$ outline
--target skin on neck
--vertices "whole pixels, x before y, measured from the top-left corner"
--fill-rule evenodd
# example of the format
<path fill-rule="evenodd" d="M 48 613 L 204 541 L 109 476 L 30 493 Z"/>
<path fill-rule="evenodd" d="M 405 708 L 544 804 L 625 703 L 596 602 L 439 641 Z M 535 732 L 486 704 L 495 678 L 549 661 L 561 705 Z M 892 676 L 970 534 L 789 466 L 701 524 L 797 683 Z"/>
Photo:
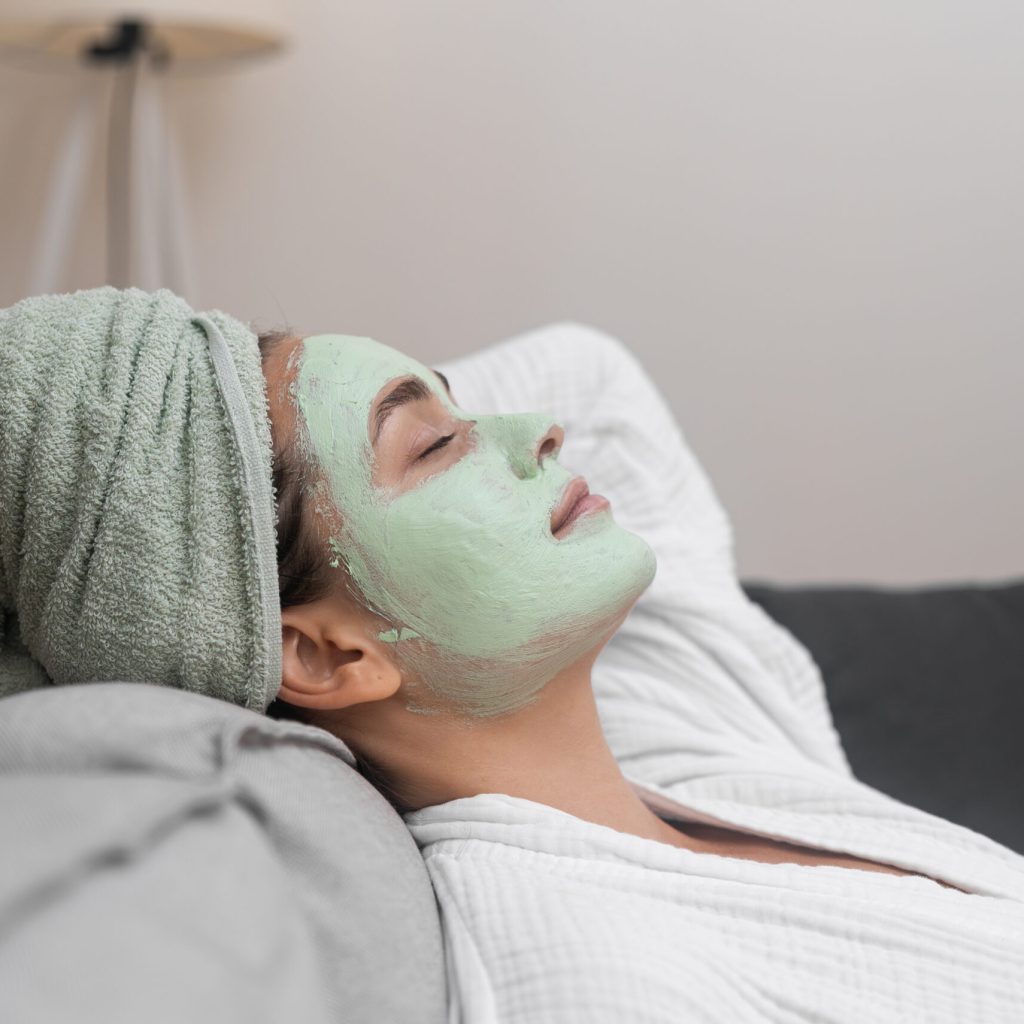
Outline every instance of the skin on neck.
<path fill-rule="evenodd" d="M 411 810 L 485 793 L 499 793 L 534 801 L 615 830 L 676 845 L 688 845 L 683 835 L 657 817 L 641 800 L 621 772 L 601 729 L 591 682 L 591 669 L 601 649 L 629 613 L 633 600 L 595 632 L 589 649 L 555 674 L 524 708 L 489 717 L 469 716 L 441 697 L 425 695 L 423 686 L 396 657 L 395 645 L 381 639 L 390 623 L 358 600 L 340 575 L 338 583 L 324 599 L 282 610 L 283 674 L 279 699 L 302 710 L 303 719 L 336 735 L 378 770 L 405 809 Z M 287 397 L 301 339 L 293 339 L 273 352 L 265 364 L 274 437 L 291 437 L 296 427 L 296 410 Z M 417 697 L 419 711 L 410 710 L 410 695 Z"/>

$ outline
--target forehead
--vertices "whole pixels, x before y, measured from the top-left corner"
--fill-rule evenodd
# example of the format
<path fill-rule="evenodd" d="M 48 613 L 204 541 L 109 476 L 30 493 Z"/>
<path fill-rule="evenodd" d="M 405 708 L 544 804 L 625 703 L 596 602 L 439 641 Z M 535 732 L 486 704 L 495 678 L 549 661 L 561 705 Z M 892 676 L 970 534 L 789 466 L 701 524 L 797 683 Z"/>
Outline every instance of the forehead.
<path fill-rule="evenodd" d="M 340 435 L 360 437 L 366 442 L 376 434 L 384 419 L 404 402 L 435 394 L 447 405 L 445 386 L 434 372 L 413 357 L 372 339 L 348 335 L 329 334 L 306 337 L 295 354 L 298 361 L 291 388 L 308 433 L 322 456 L 336 453 Z"/>
<path fill-rule="evenodd" d="M 399 351 L 369 338 L 345 335 L 316 335 L 303 340 L 298 375 L 299 387 L 308 394 L 316 393 L 331 401 L 339 401 L 368 410 L 385 384 L 396 378 L 411 375 L 422 379 L 431 389 L 440 393 L 441 383 L 427 366 Z"/>

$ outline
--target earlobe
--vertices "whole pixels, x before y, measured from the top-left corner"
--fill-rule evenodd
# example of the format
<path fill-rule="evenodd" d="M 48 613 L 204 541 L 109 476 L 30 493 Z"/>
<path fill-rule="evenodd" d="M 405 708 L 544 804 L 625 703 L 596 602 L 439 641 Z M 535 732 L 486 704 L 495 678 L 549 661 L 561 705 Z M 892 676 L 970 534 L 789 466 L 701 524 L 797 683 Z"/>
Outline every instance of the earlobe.
<path fill-rule="evenodd" d="M 283 609 L 282 614 L 282 683 L 278 698 L 290 704 L 315 710 L 335 710 L 389 698 L 400 688 L 401 672 L 384 646 L 371 639 L 356 621 L 338 622 L 335 616 L 315 604 Z"/>

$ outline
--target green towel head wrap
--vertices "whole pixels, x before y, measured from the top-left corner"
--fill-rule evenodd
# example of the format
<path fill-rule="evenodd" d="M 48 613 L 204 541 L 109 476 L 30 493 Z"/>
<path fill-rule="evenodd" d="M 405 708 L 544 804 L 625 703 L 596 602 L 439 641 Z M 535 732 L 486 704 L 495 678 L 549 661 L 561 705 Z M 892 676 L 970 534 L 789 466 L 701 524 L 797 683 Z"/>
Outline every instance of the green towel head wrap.
<path fill-rule="evenodd" d="M 139 681 L 199 692 L 263 712 L 280 686 L 280 624 L 271 479 L 271 433 L 257 338 L 247 326 L 220 312 L 198 315 L 174 293 L 105 288 L 28 299 L 0 312 L 0 696 L 40 685 L 98 681 Z"/>

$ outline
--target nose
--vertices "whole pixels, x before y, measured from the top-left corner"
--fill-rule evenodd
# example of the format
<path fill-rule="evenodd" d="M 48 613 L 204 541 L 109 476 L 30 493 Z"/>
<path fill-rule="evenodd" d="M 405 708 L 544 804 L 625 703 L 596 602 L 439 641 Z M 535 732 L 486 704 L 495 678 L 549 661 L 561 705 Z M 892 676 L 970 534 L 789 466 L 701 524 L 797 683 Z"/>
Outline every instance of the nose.
<path fill-rule="evenodd" d="M 562 427 L 543 414 L 526 413 L 498 417 L 496 421 L 502 429 L 503 435 L 501 441 L 513 472 L 519 479 L 532 479 L 539 474 L 541 465 L 544 460 L 558 455 L 564 440 L 564 431 Z"/>
<path fill-rule="evenodd" d="M 537 448 L 537 459 L 538 463 L 542 462 L 545 458 L 557 456 L 564 442 L 564 430 L 559 424 L 552 424 L 542 438 Z"/>

